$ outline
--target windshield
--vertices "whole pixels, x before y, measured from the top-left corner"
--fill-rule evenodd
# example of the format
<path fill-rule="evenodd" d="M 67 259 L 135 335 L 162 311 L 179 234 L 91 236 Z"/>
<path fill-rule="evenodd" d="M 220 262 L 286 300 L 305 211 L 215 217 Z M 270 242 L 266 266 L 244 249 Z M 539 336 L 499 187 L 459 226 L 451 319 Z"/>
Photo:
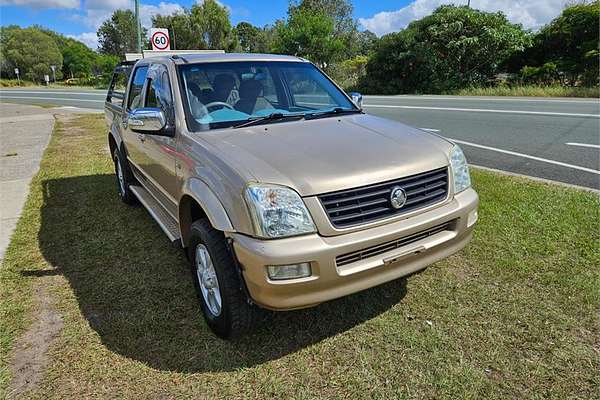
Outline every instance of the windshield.
<path fill-rule="evenodd" d="M 285 120 L 286 116 L 298 116 L 332 110 L 358 110 L 354 104 L 323 74 L 310 63 L 302 62 L 234 62 L 191 64 L 179 66 L 179 71 L 184 91 L 183 100 L 189 127 L 192 131 L 198 131 L 235 126 L 252 119 L 264 117 L 274 114 L 282 114 L 284 118 L 269 118 L 265 123 Z"/>

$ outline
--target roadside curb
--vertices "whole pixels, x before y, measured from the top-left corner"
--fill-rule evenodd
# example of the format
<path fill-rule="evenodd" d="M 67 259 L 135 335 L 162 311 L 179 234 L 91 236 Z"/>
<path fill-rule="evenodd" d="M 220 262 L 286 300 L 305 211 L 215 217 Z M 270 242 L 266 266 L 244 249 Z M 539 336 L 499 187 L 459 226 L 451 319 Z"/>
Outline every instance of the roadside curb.
<path fill-rule="evenodd" d="M 575 185 L 559 181 L 542 178 L 516 173 L 506 171 L 493 168 L 470 164 L 468 166 L 477 169 L 492 172 L 498 173 L 503 175 L 522 178 L 527 179 L 538 182 L 543 183 L 564 187 L 581 191 L 585 191 L 593 193 L 600 196 L 600 190 L 583 186 Z"/>

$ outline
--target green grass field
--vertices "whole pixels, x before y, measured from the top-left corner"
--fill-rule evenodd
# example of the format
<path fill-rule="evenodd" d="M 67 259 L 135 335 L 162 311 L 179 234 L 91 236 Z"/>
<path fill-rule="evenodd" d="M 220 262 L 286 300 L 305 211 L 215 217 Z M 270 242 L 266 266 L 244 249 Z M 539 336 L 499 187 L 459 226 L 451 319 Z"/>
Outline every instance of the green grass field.
<path fill-rule="evenodd" d="M 414 276 L 306 310 L 268 315 L 255 333 L 231 343 L 212 336 L 202 319 L 183 252 L 173 247 L 143 208 L 124 206 L 117 197 L 112 166 L 106 150 L 106 129 L 101 115 L 59 121 L 0 271 L 0 388 L 8 395 L 13 345 L 39 314 L 41 292 L 62 316 L 62 329 L 50 344 L 43 380 L 22 397 L 36 399 L 89 398 L 132 398 L 173 399 L 178 398 L 301 399 L 316 398 L 381 399 L 404 398 L 507 398 L 600 399 L 600 201 L 598 195 L 481 171 L 473 171 L 474 184 L 481 197 L 480 220 L 473 242 L 463 251 Z"/>
<path fill-rule="evenodd" d="M 545 86 L 526 85 L 522 86 L 501 86 L 485 88 L 470 88 L 458 90 L 448 94 L 464 96 L 510 96 L 533 97 L 569 97 L 596 98 L 600 97 L 600 87 L 581 87 L 551 86 Z"/>

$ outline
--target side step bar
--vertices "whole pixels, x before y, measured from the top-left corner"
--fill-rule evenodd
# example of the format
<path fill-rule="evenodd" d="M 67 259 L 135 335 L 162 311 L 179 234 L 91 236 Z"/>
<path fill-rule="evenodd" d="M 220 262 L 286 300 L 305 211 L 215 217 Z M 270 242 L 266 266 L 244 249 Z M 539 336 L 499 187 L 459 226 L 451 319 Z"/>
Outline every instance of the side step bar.
<path fill-rule="evenodd" d="M 181 237 L 178 225 L 176 220 L 168 214 L 165 210 L 146 189 L 138 185 L 130 185 L 130 190 L 139 200 L 142 205 L 146 208 L 149 213 L 155 220 L 172 242 L 179 241 Z"/>

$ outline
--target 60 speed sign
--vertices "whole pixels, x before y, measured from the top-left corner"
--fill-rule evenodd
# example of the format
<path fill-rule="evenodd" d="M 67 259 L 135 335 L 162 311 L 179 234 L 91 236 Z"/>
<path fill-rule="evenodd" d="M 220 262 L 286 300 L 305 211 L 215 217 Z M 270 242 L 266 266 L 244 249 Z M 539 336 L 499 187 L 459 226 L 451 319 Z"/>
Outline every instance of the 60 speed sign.
<path fill-rule="evenodd" d="M 170 42 L 168 29 L 160 28 L 152 28 L 150 32 L 151 36 L 152 49 L 160 51 L 163 50 L 170 50 Z"/>

